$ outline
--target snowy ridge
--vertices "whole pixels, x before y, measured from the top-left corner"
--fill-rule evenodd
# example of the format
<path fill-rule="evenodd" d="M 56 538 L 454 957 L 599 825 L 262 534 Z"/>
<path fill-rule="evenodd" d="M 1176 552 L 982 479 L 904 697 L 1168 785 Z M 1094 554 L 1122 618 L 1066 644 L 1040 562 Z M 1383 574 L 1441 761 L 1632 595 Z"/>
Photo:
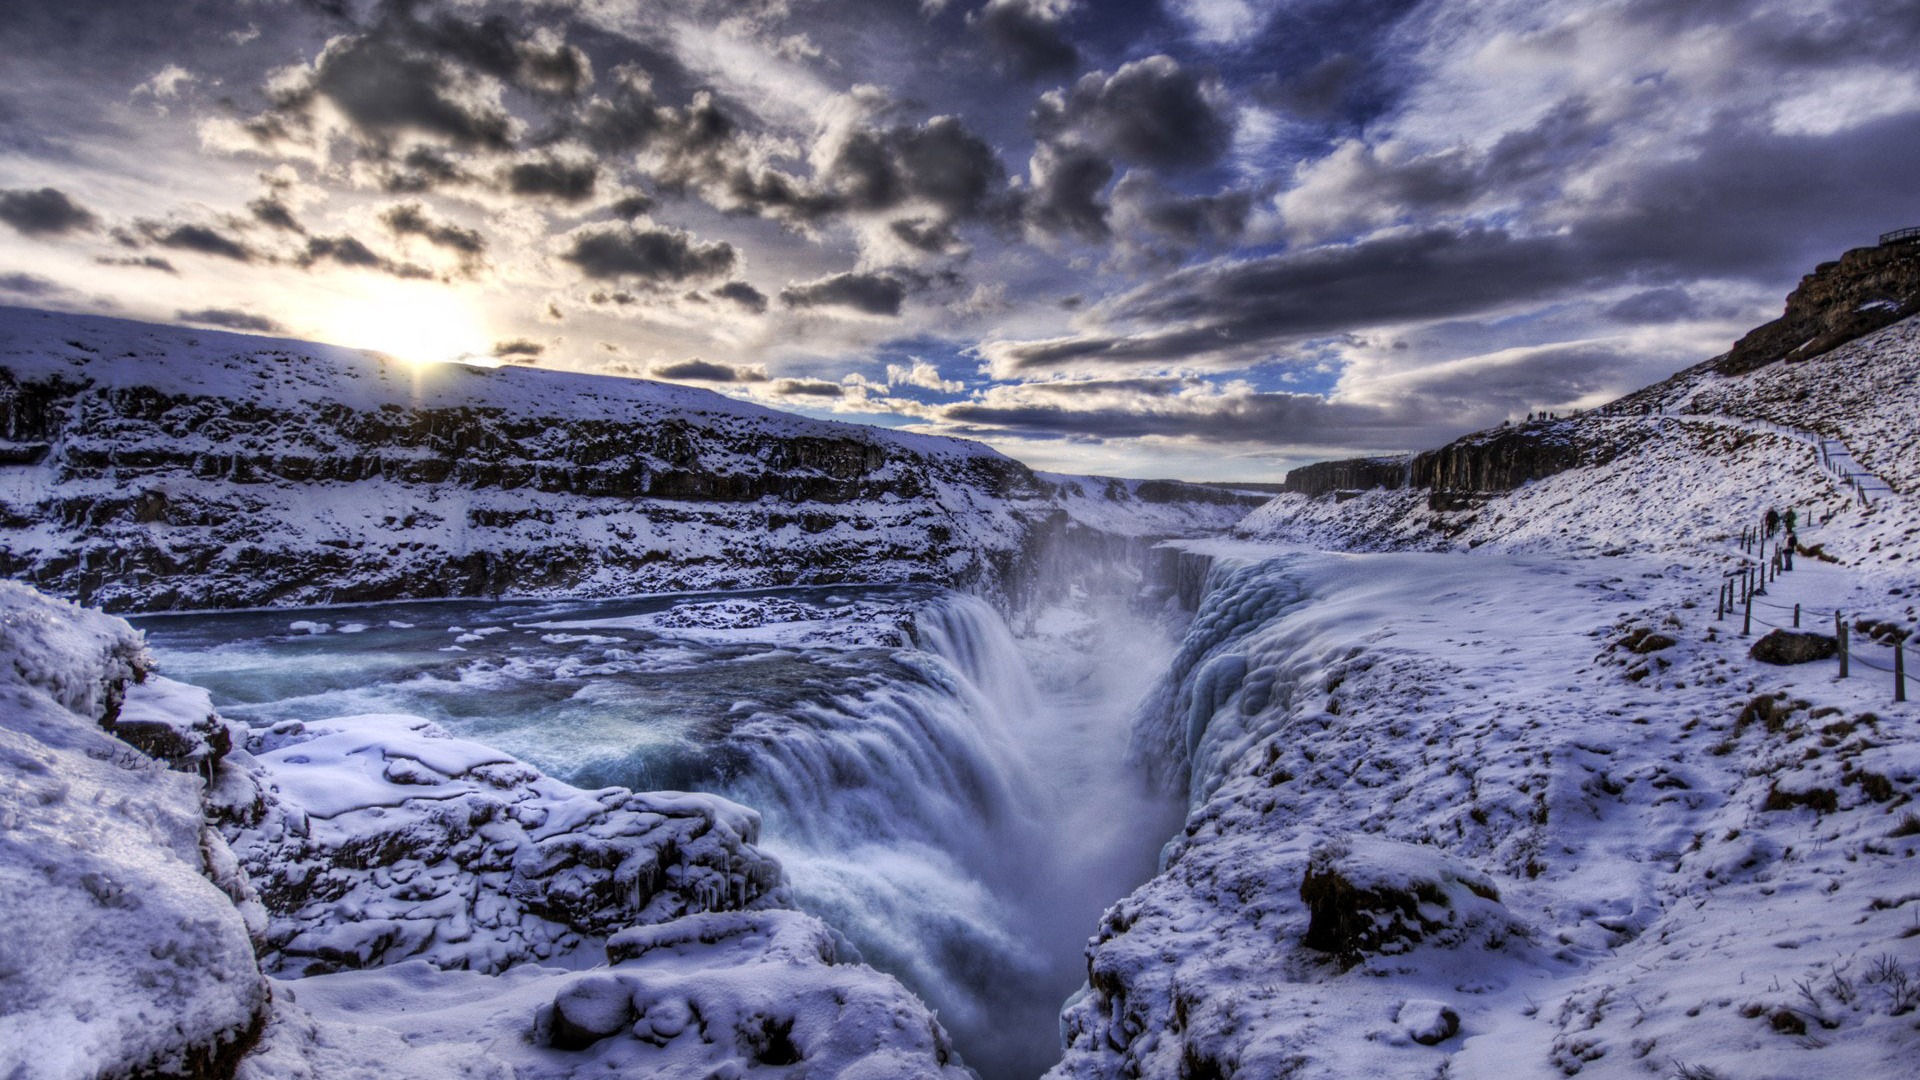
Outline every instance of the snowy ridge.
<path fill-rule="evenodd" d="M 225 844 L 203 821 L 198 778 L 168 769 L 102 730 L 122 716 L 145 721 L 182 703 L 193 709 L 197 696 L 145 673 L 144 649 L 126 623 L 38 595 L 14 582 L 0 582 L 0 850 L 0 910 L 7 911 L 8 931 L 0 937 L 0 1074 L 25 1080 L 128 1075 L 181 1075 L 225 1069 L 252 1044 L 267 1013 L 267 986 L 255 965 L 249 931 L 263 929 L 264 914 L 251 898 Z"/>
<path fill-rule="evenodd" d="M 1920 953 L 1911 860 L 1920 855 L 1920 707 L 1891 700 L 1894 643 L 1915 634 L 1920 576 L 1912 418 L 1920 413 L 1920 323 L 1908 320 L 1811 361 L 1725 377 L 1704 366 L 1589 415 L 1535 426 L 1534 438 L 1563 448 L 1580 463 L 1507 492 L 1370 491 L 1276 498 L 1235 530 L 1243 540 L 1180 543 L 1183 559 L 1210 569 L 1181 657 L 1136 717 L 1133 757 L 1188 793 L 1191 811 L 1157 878 L 1109 911 L 1090 953 L 1090 986 L 1065 1011 L 1069 1047 L 1055 1080 L 1116 1077 L 1907 1076 L 1920 1045 Z M 1715 611 L 1722 575 L 1757 561 L 1738 541 L 1768 510 L 1793 507 L 1803 554 L 1756 599 L 1754 632 Z M 1830 633 L 1838 610 L 1853 633 L 1851 678 L 1830 659 L 1790 666 L 1761 662 L 1750 648 L 1771 627 L 1795 628 Z M 1822 443 L 1885 480 L 1863 493 L 1823 462 Z M 1461 933 L 1477 917 L 1495 933 Z M 1484 881 L 1465 896 L 1447 882 Z"/>
<path fill-rule="evenodd" d="M 411 366 L 348 349 L 0 307 L 0 572 L 111 610 L 197 609 L 471 595 L 599 596 L 849 581 L 925 581 L 970 588 L 1015 605 L 1045 586 L 1031 568 L 1061 544 L 1194 534 L 1231 524 L 1258 500 L 1201 486 L 1038 475 L 980 444 L 790 416 L 687 387 L 505 367 Z"/>

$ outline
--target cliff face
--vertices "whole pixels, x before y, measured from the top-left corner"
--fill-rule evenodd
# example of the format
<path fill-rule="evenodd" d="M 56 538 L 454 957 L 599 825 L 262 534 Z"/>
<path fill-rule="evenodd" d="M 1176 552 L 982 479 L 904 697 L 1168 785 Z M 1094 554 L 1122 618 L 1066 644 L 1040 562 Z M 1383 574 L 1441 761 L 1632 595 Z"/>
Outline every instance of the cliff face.
<path fill-rule="evenodd" d="M 1781 360 L 1797 361 L 1810 359 L 1920 311 L 1920 243 L 1907 242 L 1850 250 L 1837 261 L 1822 264 L 1806 277 L 1788 298 L 1783 316 L 1748 333 L 1714 367 L 1725 375 L 1742 374 Z"/>
<path fill-rule="evenodd" d="M 1231 524 L 1255 500 L 1188 485 L 1042 476 L 980 445 L 789 416 L 689 388 L 528 370 L 442 366 L 418 369 L 350 350 L 13 309 L 0 314 L 0 574 L 113 610 L 154 610 L 516 593 L 608 594 L 871 580 L 928 580 L 1004 594 L 1033 552 L 1071 533 L 1175 534 Z"/>
<path fill-rule="evenodd" d="M 1409 473 L 1407 457 L 1394 456 L 1361 458 L 1315 463 L 1291 470 L 1287 473 L 1282 488 L 1284 492 L 1311 495 L 1319 495 L 1335 491 L 1375 489 L 1397 489 L 1406 485 Z"/>

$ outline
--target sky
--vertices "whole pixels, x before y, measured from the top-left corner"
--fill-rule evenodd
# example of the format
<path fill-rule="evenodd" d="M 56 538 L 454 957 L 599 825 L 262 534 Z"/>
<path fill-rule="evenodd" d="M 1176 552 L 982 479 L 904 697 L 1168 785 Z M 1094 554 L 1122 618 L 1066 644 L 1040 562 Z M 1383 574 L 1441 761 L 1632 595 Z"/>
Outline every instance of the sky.
<path fill-rule="evenodd" d="M 7 0 L 0 31 L 0 302 L 306 338 L 423 361 L 486 360 L 688 383 L 805 414 L 981 439 L 1041 469 L 1269 482 L 1313 459 L 1416 450 L 1535 411 L 1587 408 L 1714 355 L 1780 310 L 1786 293 L 1813 266 L 1920 216 L 1920 6 L 1906 0 L 298 0 Z"/>

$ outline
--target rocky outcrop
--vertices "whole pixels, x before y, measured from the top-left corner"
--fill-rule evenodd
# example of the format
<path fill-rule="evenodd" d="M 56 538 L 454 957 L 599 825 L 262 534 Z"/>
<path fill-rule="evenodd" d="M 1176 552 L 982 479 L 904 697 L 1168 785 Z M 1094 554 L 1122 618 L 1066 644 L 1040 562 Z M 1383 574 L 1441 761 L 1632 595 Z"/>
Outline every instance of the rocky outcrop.
<path fill-rule="evenodd" d="M 15 582 L 0 582 L 0 770 L 0 908 L 7 914 L 7 932 L 0 936 L 0 1075 L 27 1080 L 78 1078 L 229 1078 L 267 1020 L 268 991 L 254 960 L 252 932 L 265 926 L 231 854 L 203 819 L 199 776 L 172 770 L 107 732 L 107 726 L 152 735 L 163 729 L 192 731 L 207 713 L 194 713 L 195 700 L 148 674 L 139 636 L 123 622 L 37 595 Z M 183 703 L 189 710 L 172 725 L 158 719 Z M 201 746 L 183 734 L 184 762 Z"/>
<path fill-rule="evenodd" d="M 1792 665 L 1831 659 L 1839 653 L 1837 639 L 1830 635 L 1774 629 L 1756 641 L 1748 653 L 1755 660 L 1776 665 Z"/>
<path fill-rule="evenodd" d="M 521 962 L 547 959 L 625 927 L 663 922 L 694 912 L 748 908 L 784 903 L 780 865 L 758 849 L 759 814 L 712 795 L 574 789 L 505 754 L 450 736 L 431 722 L 409 717 L 363 716 L 310 724 L 290 722 L 256 736 L 228 759 L 222 789 L 252 791 L 252 798 L 228 798 L 225 832 L 271 914 L 261 959 L 268 971 L 300 976 L 422 958 L 440 968 L 495 972 Z"/>
<path fill-rule="evenodd" d="M 1012 579 L 1051 535 L 1069 528 L 1137 537 L 1224 527 L 1260 501 L 1255 495 L 1176 483 L 1044 477 L 980 445 L 786 415 L 691 388 L 524 369 L 443 365 L 423 370 L 346 349 L 0 308 L 0 477 L 13 474 L 0 497 L 0 573 L 109 610 L 143 611 L 510 594 L 601 595 L 883 580 L 941 582 L 1007 598 L 1024 587 Z"/>
<path fill-rule="evenodd" d="M 1301 944 L 1351 963 L 1366 955 L 1393 955 L 1423 944 L 1457 947 L 1476 931 L 1498 937 L 1518 932 L 1519 924 L 1499 905 L 1500 894 L 1488 877 L 1471 870 L 1436 849 L 1370 837 L 1350 837 L 1324 843 L 1312 851 L 1299 892 L 1311 916 Z"/>
<path fill-rule="evenodd" d="M 1310 464 L 1289 471 L 1284 480 L 1283 491 L 1314 496 L 1337 491 L 1377 489 L 1397 489 L 1407 485 L 1409 478 L 1409 459 L 1403 456 L 1348 459 Z"/>
<path fill-rule="evenodd" d="M 1783 316 L 1748 333 L 1714 367 L 1723 374 L 1738 375 L 1780 361 L 1801 361 L 1817 357 L 1843 344 L 1920 312 L 1920 244 L 1908 242 L 1852 249 L 1835 261 L 1821 264 L 1789 295 Z"/>

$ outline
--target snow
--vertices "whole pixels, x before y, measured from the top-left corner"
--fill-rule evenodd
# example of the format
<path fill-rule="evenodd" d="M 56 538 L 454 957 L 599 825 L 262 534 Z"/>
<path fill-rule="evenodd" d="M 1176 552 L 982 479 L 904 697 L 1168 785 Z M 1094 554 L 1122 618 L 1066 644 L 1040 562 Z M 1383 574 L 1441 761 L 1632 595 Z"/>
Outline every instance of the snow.
<path fill-rule="evenodd" d="M 340 600 L 459 594 L 607 596 L 844 581 L 934 581 L 992 592 L 1048 587 L 1047 579 L 1007 581 L 1005 568 L 1088 531 L 1117 539 L 1193 535 L 1237 521 L 1251 504 L 1209 489 L 1083 477 L 1042 476 L 978 443 L 798 417 L 682 386 L 518 368 L 416 367 L 349 350 L 265 338 L 0 307 L 0 402 L 36 400 L 22 415 L 51 429 L 27 463 L 0 468 L 0 554 L 19 575 L 120 610 L 331 604 Z"/>
<path fill-rule="evenodd" d="M 1914 858 L 1920 855 L 1920 708 L 1892 702 L 1892 639 L 1916 627 L 1919 460 L 1912 437 L 1920 370 L 1920 323 L 1909 320 L 1815 360 L 1727 379 L 1703 367 L 1633 399 L 1650 407 L 1557 422 L 1560 435 L 1610 449 L 1603 459 L 1448 512 L 1429 509 L 1424 491 L 1274 499 L 1235 530 L 1240 540 L 1178 543 L 1181 559 L 1208 564 L 1205 592 L 1177 661 L 1136 717 L 1133 757 L 1190 798 L 1187 825 L 1164 851 L 1161 875 L 1109 910 L 1089 954 L 1090 983 L 1062 1017 L 1069 1047 L 1055 1080 L 1132 1075 L 1378 1076 L 1907 1076 L 1920 1045 Z M 1482 882 L 1440 903 L 1363 914 L 1381 940 L 1353 955 L 1309 947 L 1311 875 L 1336 869 L 1354 885 L 1413 895 L 1416 881 Z M 1714 604 L 1723 574 L 1756 561 L 1738 542 L 1769 507 L 1798 507 L 1804 554 L 1757 599 L 1751 636 Z M 1833 660 L 1783 668 L 1751 659 L 1747 648 L 1770 627 L 1790 624 L 1796 604 L 1814 631 L 1844 610 L 1862 662 L 1842 681 Z M 1430 932 L 1476 901 L 1504 915 L 1475 933 Z M 1821 438 L 1830 458 L 1871 472 L 1865 497 L 1822 464 Z M 1417 942 L 1389 931 L 1401 917 L 1427 931 Z"/>
<path fill-rule="evenodd" d="M 15 582 L 0 582 L 0 906 L 8 920 L 0 940 L 0 1074 L 27 1080 L 177 1072 L 245 1038 L 266 1007 L 266 987 L 255 965 L 241 890 L 224 843 L 203 824 L 198 777 L 170 770 L 107 734 L 100 725 L 121 716 L 190 727 L 206 718 L 204 694 L 151 678 L 136 684 L 146 662 L 139 637 L 124 622 L 38 595 Z M 225 894 L 212 878 L 223 878 L 238 895 Z"/>

